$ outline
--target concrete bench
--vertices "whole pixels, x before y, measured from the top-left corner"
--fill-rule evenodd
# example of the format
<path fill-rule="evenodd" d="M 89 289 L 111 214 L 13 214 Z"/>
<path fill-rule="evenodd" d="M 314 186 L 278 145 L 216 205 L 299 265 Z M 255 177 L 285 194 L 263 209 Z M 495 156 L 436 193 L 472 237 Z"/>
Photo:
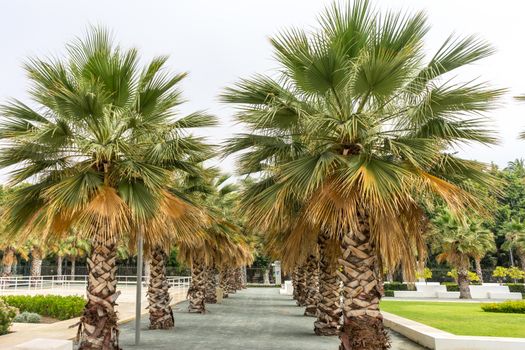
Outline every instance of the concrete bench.
<path fill-rule="evenodd" d="M 470 285 L 470 292 L 473 299 L 489 299 L 489 293 L 506 294 L 510 294 L 510 290 L 509 290 L 508 286 L 494 285 L 487 285 L 483 284 L 485 285 Z"/>
<path fill-rule="evenodd" d="M 282 295 L 292 295 L 293 293 L 293 288 L 292 281 L 285 281 L 281 288 L 280 287 L 279 293 Z"/>
<path fill-rule="evenodd" d="M 35 339 L 15 346 L 15 349 L 20 350 L 73 350 L 73 344 L 71 340 L 51 339 L 39 338 L 35 338 Z"/>
<path fill-rule="evenodd" d="M 460 292 L 452 292 L 446 291 L 444 292 L 439 292 L 437 293 L 437 297 L 440 299 L 459 299 L 460 295 Z"/>
<path fill-rule="evenodd" d="M 446 292 L 446 286 L 437 284 L 428 285 L 426 284 L 416 284 L 416 291 L 394 291 L 394 297 L 411 298 L 437 298 L 437 293 L 442 292 Z"/>
<path fill-rule="evenodd" d="M 504 293 L 500 292 L 487 292 L 490 299 L 512 300 L 522 300 L 522 298 L 523 298 L 521 293 L 513 292 Z"/>

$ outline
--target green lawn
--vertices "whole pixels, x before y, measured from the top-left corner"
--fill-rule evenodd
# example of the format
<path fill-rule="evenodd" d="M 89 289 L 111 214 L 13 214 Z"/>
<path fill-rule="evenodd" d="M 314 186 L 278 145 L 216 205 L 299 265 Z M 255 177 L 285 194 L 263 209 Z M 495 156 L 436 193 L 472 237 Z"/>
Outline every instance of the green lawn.
<path fill-rule="evenodd" d="M 456 335 L 492 336 L 513 337 L 525 337 L 525 314 L 516 314 L 490 313 L 482 311 L 479 303 L 434 302 L 420 302 L 396 301 L 386 300 L 381 302 L 381 309 L 388 312 L 437 328 Z"/>

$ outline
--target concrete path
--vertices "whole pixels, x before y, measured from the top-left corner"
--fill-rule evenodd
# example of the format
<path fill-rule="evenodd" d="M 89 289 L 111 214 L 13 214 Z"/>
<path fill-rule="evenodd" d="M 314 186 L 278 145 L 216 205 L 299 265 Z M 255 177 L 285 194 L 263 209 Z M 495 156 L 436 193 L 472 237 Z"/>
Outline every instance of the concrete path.
<path fill-rule="evenodd" d="M 187 302 L 178 304 L 175 308 L 175 331 L 147 330 L 148 322 L 146 318 L 142 323 L 142 340 L 139 346 L 134 346 L 134 322 L 122 324 L 120 338 L 122 349 L 153 350 L 161 349 L 192 350 L 244 350 L 248 349 L 259 350 L 337 350 L 339 342 L 337 337 L 319 337 L 313 334 L 313 324 L 314 318 L 302 316 L 304 309 L 297 307 L 291 297 L 279 295 L 278 288 L 252 288 L 237 293 L 224 300 L 223 304 L 208 305 L 208 313 L 204 315 L 198 314 L 188 314 L 187 309 Z M 392 349 L 401 350 L 418 350 L 423 349 L 397 334 L 392 333 Z"/>

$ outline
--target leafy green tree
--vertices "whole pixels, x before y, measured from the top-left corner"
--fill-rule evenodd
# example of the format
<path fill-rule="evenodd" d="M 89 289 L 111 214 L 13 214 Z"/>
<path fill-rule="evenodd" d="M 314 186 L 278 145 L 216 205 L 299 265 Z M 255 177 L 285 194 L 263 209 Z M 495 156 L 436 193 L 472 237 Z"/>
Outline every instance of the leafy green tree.
<path fill-rule="evenodd" d="M 4 122 L 0 128 L 0 138 L 4 144 L 0 156 L 0 167 L 10 167 L 10 183 L 17 184 L 32 178 L 31 184 L 17 191 L 6 207 L 7 227 L 16 233 L 32 230 L 45 236 L 61 234 L 74 227 L 92 242 L 87 293 L 88 302 L 80 321 L 80 349 L 118 349 L 118 331 L 115 304 L 118 294 L 116 289 L 115 266 L 116 244 L 120 236 L 135 233 L 147 228 L 146 236 L 166 231 L 165 222 L 174 217 L 168 215 L 165 221 L 154 221 L 155 215 L 160 212 L 171 214 L 180 204 L 166 189 L 172 180 L 173 171 L 188 171 L 192 169 L 193 159 L 202 159 L 203 150 L 208 149 L 203 139 L 190 135 L 189 128 L 213 126 L 216 119 L 202 113 L 196 113 L 180 118 L 176 116 L 175 109 L 181 102 L 178 84 L 186 74 L 172 74 L 165 69 L 168 57 L 156 57 L 140 69 L 138 50 L 121 48 L 113 44 L 111 36 L 106 30 L 94 29 L 83 39 L 79 39 L 67 46 L 67 58 L 31 59 L 24 65 L 31 84 L 30 94 L 34 108 L 18 100 L 13 100 L 1 108 Z"/>
<path fill-rule="evenodd" d="M 261 173 L 260 180 L 246 192 L 244 206 L 254 224 L 264 230 L 286 230 L 298 223 L 308 223 L 314 227 L 299 231 L 307 233 L 325 230 L 340 241 L 344 303 L 344 324 L 341 334 L 341 349 L 384 349 L 389 347 L 379 308 L 382 261 L 387 268 L 402 263 L 408 269 L 414 270 L 414 247 L 419 245 L 423 211 L 414 196 L 415 192 L 440 197 L 460 211 L 466 206 L 477 203 L 463 186 L 465 179 L 484 184 L 488 178 L 481 163 L 460 159 L 448 151 L 461 144 L 493 144 L 496 140 L 482 115 L 493 107 L 495 100 L 504 92 L 483 84 L 450 80 L 450 72 L 479 60 L 492 54 L 493 48 L 473 36 L 464 38 L 450 37 L 430 59 L 425 60 L 424 40 L 429 28 L 424 14 L 380 13 L 374 10 L 367 1 L 354 1 L 346 5 L 329 7 L 320 17 L 318 29 L 309 32 L 299 29 L 286 30 L 271 40 L 279 66 L 278 74 L 270 76 L 260 75 L 242 80 L 223 94 L 223 101 L 239 105 L 238 119 L 248 132 L 229 140 L 226 153 L 244 151 L 239 158 L 239 172 L 244 173 Z M 317 234 L 308 235 L 317 243 Z"/>
<path fill-rule="evenodd" d="M 511 266 L 514 266 L 514 257 L 513 252 L 515 252 L 519 258 L 521 263 L 522 270 L 525 271 L 525 222 L 518 219 L 514 219 L 505 223 L 503 226 L 502 232 L 505 234 L 505 243 L 500 247 L 508 251 L 511 258 Z"/>

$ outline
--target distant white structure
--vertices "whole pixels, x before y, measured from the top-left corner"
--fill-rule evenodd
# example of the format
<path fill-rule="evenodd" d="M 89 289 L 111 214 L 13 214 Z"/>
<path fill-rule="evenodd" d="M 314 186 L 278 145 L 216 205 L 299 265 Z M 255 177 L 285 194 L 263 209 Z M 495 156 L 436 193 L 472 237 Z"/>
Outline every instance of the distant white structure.
<path fill-rule="evenodd" d="M 460 293 L 458 292 L 448 292 L 445 285 L 433 284 L 416 283 L 416 291 L 394 291 L 394 297 L 403 298 L 427 298 L 450 299 L 459 299 Z M 473 299 L 486 299 L 509 300 L 521 300 L 522 296 L 521 293 L 510 292 L 509 287 L 495 284 L 485 284 L 481 285 L 469 285 L 471 295 Z"/>
<path fill-rule="evenodd" d="M 280 285 L 282 283 L 281 278 L 281 262 L 279 261 L 275 261 L 273 264 L 274 268 L 274 272 L 275 282 L 276 285 Z"/>

